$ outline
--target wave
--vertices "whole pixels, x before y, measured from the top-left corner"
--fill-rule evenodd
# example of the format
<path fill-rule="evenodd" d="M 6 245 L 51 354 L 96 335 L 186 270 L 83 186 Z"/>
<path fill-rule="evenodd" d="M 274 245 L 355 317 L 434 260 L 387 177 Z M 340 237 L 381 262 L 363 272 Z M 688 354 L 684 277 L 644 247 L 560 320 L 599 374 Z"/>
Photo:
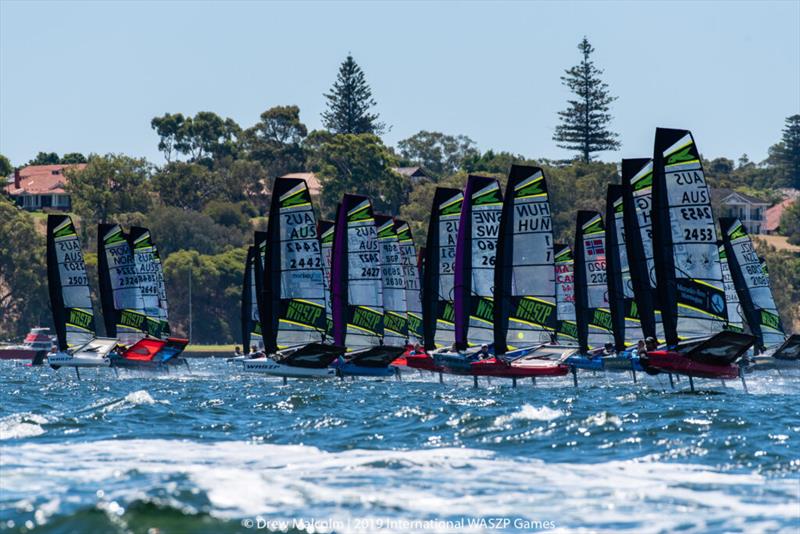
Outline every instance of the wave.
<path fill-rule="evenodd" d="M 489 450 L 450 447 L 419 450 L 353 450 L 330 453 L 308 445 L 278 445 L 239 441 L 208 443 L 173 440 L 108 440 L 91 442 L 54 444 L 32 443 L 4 447 L 4 455 L 14 461 L 3 469 L 5 493 L 0 500 L 0 514 L 22 525 L 28 520 L 40 525 L 55 523 L 89 508 L 123 520 L 132 508 L 145 504 L 177 511 L 192 517 L 206 516 L 221 521 L 313 519 L 319 521 L 337 521 L 337 531 L 356 531 L 363 521 L 386 521 L 380 532 L 404 532 L 402 520 L 457 520 L 502 517 L 531 521 L 552 521 L 557 528 L 568 529 L 650 532 L 675 530 L 781 530 L 796 525 L 796 490 L 799 477 L 769 478 L 753 473 L 725 473 L 703 465 L 664 462 L 647 458 L 591 464 L 549 463 L 538 460 L 500 456 Z M 47 465 L 48 478 L 37 475 Z"/>
<path fill-rule="evenodd" d="M 25 438 L 38 436 L 44 434 L 46 430 L 41 426 L 51 421 L 47 418 L 36 414 L 26 412 L 14 414 L 0 418 L 0 441 Z"/>

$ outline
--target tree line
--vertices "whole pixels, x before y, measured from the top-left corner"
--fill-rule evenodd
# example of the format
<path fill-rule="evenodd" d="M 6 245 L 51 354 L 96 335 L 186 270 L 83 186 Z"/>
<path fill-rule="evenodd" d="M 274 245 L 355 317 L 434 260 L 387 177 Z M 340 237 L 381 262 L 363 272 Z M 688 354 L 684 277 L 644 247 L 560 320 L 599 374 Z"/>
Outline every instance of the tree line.
<path fill-rule="evenodd" d="M 264 111 L 253 124 L 246 126 L 207 110 L 189 116 L 177 111 L 152 118 L 150 123 L 166 163 L 160 165 L 124 154 L 90 155 L 40 152 L 29 164 L 86 163 L 86 168 L 66 170 L 74 214 L 79 222 L 91 277 L 96 265 L 96 222 L 103 221 L 149 226 L 163 258 L 174 331 L 188 333 L 188 280 L 192 278 L 194 342 L 231 342 L 239 340 L 238 309 L 245 250 L 254 230 L 265 229 L 273 179 L 289 172 L 314 171 L 323 187 L 317 208 L 321 217 L 332 218 L 337 202 L 345 192 L 370 195 L 378 212 L 398 214 L 410 223 L 418 245 L 424 243 L 433 191 L 437 185 L 462 187 L 469 172 L 493 176 L 504 182 L 511 162 L 543 166 L 548 177 L 557 240 L 571 241 L 575 212 L 580 209 L 603 210 L 606 183 L 619 183 L 618 165 L 594 161 L 596 152 L 619 149 L 618 135 L 610 130 L 610 105 L 615 101 L 592 59 L 593 48 L 585 37 L 579 45 L 580 63 L 566 70 L 562 81 L 575 95 L 559 115 L 561 122 L 554 137 L 558 145 L 575 151 L 576 157 L 569 161 L 530 157 L 505 151 L 481 150 L 470 137 L 423 130 L 390 147 L 380 138 L 386 131 L 364 72 L 349 54 L 341 65 L 331 89 L 324 96 L 328 105 L 321 118 L 325 129 L 312 131 L 302 122 L 299 106 L 275 106 Z M 14 208 L 7 199 L 0 197 L 0 307 L 0 338 L 17 337 L 34 324 L 50 324 L 46 290 L 42 220 Z M 756 163 L 743 156 L 736 161 L 720 157 L 704 163 L 712 187 L 733 187 L 768 198 L 777 187 L 800 186 L 800 114 L 788 118 L 781 141 L 771 147 L 766 161 Z M 431 181 L 411 182 L 393 170 L 405 166 L 423 166 Z M 798 209 L 790 210 L 783 230 L 800 238 Z M 771 266 L 775 286 L 795 271 Z M 0 169 L 5 176 L 13 171 L 9 160 L 0 156 Z M 776 260 L 787 265 L 800 260 L 782 256 Z M 791 300 L 783 305 L 784 313 L 793 313 Z M 797 278 L 785 282 L 796 288 Z"/>

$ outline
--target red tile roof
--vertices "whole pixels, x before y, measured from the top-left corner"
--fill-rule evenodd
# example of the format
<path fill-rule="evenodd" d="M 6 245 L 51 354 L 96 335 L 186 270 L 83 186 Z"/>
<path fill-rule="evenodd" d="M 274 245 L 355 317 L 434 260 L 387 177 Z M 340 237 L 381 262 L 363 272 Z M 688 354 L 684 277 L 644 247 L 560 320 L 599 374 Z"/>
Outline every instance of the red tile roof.
<path fill-rule="evenodd" d="M 765 223 L 762 227 L 764 231 L 771 232 L 775 231 L 779 228 L 781 217 L 785 209 L 786 209 L 797 199 L 789 198 L 767 209 L 765 213 Z"/>
<path fill-rule="evenodd" d="M 67 180 L 63 172 L 65 168 L 76 168 L 80 170 L 86 167 L 86 164 L 81 164 L 65 165 L 59 164 L 57 165 L 36 165 L 23 168 L 19 170 L 20 180 L 20 188 L 15 187 L 13 176 L 11 181 L 5 188 L 6 192 L 10 195 L 14 196 L 22 194 L 47 194 L 49 193 L 62 194 L 66 193 L 63 187 Z"/>
<path fill-rule="evenodd" d="M 296 172 L 294 173 L 289 173 L 282 176 L 284 178 L 297 178 L 304 179 L 309 189 L 309 193 L 313 196 L 319 196 L 321 192 L 322 188 L 321 184 L 319 180 L 313 172 Z"/>

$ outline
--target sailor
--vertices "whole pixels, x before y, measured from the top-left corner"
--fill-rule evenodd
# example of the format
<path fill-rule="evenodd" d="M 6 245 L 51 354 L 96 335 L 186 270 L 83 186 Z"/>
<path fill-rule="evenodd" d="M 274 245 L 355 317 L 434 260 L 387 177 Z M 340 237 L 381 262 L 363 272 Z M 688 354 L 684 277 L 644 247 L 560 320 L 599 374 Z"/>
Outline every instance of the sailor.
<path fill-rule="evenodd" d="M 235 356 L 238 357 L 243 355 L 241 348 L 238 346 L 236 346 L 235 349 Z"/>
<path fill-rule="evenodd" d="M 614 354 L 614 347 L 612 343 L 605 343 L 604 348 L 604 355 L 609 355 Z"/>
<path fill-rule="evenodd" d="M 645 339 L 645 345 L 646 351 L 652 351 L 657 350 L 657 345 L 658 347 L 656 340 L 651 336 L 650 336 Z"/>
<path fill-rule="evenodd" d="M 637 346 L 635 350 L 635 354 L 638 355 L 644 354 L 646 351 L 645 345 L 645 341 L 640 339 L 637 344 Z"/>
<path fill-rule="evenodd" d="M 413 348 L 411 353 L 412 355 L 419 354 L 424 354 L 424 349 L 420 343 L 416 343 Z"/>
<path fill-rule="evenodd" d="M 489 352 L 489 348 L 487 344 L 483 344 L 480 349 L 476 354 L 476 355 L 479 361 L 480 360 L 486 359 L 491 357 L 491 354 Z"/>

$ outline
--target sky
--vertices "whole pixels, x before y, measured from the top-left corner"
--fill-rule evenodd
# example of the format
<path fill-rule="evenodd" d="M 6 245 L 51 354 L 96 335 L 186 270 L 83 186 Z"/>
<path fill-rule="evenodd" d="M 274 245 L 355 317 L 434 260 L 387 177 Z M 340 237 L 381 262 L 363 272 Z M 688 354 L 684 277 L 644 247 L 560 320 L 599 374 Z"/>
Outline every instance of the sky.
<path fill-rule="evenodd" d="M 530 157 L 561 158 L 570 156 L 552 140 L 558 111 L 565 108 L 569 93 L 559 80 L 565 69 L 579 62 L 578 43 L 585 34 L 596 49 L 594 58 L 617 101 L 612 105 L 613 129 L 619 133 L 623 149 L 599 154 L 606 161 L 650 155 L 656 126 L 691 129 L 705 157 L 748 155 L 754 162 L 766 158 L 768 147 L 779 140 L 785 118 L 800 111 L 800 1 L 794 0 L 771 2 L 397 2 L 57 2 L 0 0 L 0 151 L 16 165 L 25 163 L 40 151 L 130 154 L 163 163 L 149 120 L 164 113 L 213 111 L 248 128 L 271 106 L 296 104 L 308 129 L 320 128 L 325 98 L 341 62 L 350 52 L 366 73 L 382 120 L 392 127 L 384 139 L 391 146 L 423 129 L 470 136 L 482 150 L 504 150 Z"/>

